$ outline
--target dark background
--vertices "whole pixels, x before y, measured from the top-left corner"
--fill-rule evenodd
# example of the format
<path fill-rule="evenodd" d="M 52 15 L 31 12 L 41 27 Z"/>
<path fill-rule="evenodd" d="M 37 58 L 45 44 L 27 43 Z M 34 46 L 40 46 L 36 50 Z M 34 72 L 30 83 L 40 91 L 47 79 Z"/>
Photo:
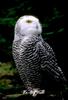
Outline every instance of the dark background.
<path fill-rule="evenodd" d="M 64 0 L 41 0 L 37 1 L 33 0 L 1 0 L 0 3 L 0 57 L 1 67 L 4 62 L 6 64 L 8 62 L 14 62 L 12 56 L 12 43 L 14 36 L 14 26 L 17 20 L 20 16 L 27 15 L 33 15 L 39 18 L 40 21 L 43 27 L 43 31 L 42 35 L 45 40 L 51 45 L 56 55 L 56 57 L 58 61 L 59 66 L 61 67 L 67 79 L 68 77 L 66 62 L 66 55 L 65 51 L 66 51 L 65 43 L 66 45 L 65 40 L 64 23 L 64 2 L 65 4 Z"/>

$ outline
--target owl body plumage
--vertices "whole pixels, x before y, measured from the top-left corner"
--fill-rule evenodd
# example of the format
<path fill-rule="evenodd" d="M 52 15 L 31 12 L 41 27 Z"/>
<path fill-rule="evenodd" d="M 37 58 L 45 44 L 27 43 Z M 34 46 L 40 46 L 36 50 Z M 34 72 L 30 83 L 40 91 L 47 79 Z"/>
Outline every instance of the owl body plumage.
<path fill-rule="evenodd" d="M 22 80 L 23 80 L 26 87 L 29 88 L 29 87 L 36 88 L 36 85 L 38 89 L 40 86 L 40 81 L 41 83 L 40 77 L 41 79 L 40 70 L 40 65 L 39 67 L 40 63 L 39 52 L 37 46 L 37 42 L 38 44 L 39 40 L 34 41 L 34 39 L 33 41 L 31 37 L 31 41 L 29 37 L 28 41 L 30 42 L 25 41 L 27 42 L 24 42 L 21 44 L 22 40 L 19 40 L 13 43 L 13 53 L 14 57 L 17 67 L 18 70 Z M 21 45 L 19 45 L 20 43 Z"/>
<path fill-rule="evenodd" d="M 47 73 L 49 78 L 54 80 L 57 81 L 65 81 L 65 78 L 63 73 L 61 69 L 58 65 L 56 60 L 55 55 L 52 49 L 49 45 L 49 44 L 44 41 L 41 35 L 42 29 L 38 19 L 32 16 L 31 17 L 29 16 L 23 16 L 25 17 L 21 17 L 17 22 L 15 28 L 15 35 L 13 43 L 13 57 L 17 68 L 20 75 L 21 79 L 23 82 L 27 90 L 28 90 L 32 89 L 37 88 L 41 89 L 43 87 L 42 84 L 43 80 L 42 80 L 44 76 L 43 76 L 42 72 L 45 71 L 43 72 Z M 45 77 L 44 81 L 46 79 Z"/>

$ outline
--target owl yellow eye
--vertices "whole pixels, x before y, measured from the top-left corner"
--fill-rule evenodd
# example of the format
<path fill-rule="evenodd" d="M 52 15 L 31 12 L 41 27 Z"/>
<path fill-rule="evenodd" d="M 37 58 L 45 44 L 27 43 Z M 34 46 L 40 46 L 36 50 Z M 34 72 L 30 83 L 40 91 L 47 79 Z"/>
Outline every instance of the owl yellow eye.
<path fill-rule="evenodd" d="M 32 20 L 28 20 L 25 22 L 29 23 L 32 23 Z"/>

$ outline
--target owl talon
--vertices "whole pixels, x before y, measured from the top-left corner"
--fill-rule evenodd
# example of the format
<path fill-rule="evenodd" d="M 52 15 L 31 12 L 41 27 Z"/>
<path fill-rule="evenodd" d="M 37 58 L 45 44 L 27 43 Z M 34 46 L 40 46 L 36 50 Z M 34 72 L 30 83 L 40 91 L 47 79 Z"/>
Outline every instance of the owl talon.
<path fill-rule="evenodd" d="M 23 95 L 29 94 L 27 90 L 23 90 Z"/>

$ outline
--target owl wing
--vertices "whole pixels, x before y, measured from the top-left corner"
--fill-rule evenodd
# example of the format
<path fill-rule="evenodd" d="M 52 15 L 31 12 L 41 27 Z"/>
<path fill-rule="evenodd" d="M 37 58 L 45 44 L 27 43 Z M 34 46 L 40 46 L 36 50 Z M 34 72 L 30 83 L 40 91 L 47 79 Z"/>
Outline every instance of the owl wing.
<path fill-rule="evenodd" d="M 51 78 L 56 80 L 59 81 L 61 80 L 64 81 L 66 80 L 62 71 L 60 67 L 58 66 L 56 58 L 52 48 L 50 47 L 48 43 L 44 42 L 40 42 L 38 43 L 39 51 L 40 61 L 41 65 L 41 69 L 48 73 Z"/>

